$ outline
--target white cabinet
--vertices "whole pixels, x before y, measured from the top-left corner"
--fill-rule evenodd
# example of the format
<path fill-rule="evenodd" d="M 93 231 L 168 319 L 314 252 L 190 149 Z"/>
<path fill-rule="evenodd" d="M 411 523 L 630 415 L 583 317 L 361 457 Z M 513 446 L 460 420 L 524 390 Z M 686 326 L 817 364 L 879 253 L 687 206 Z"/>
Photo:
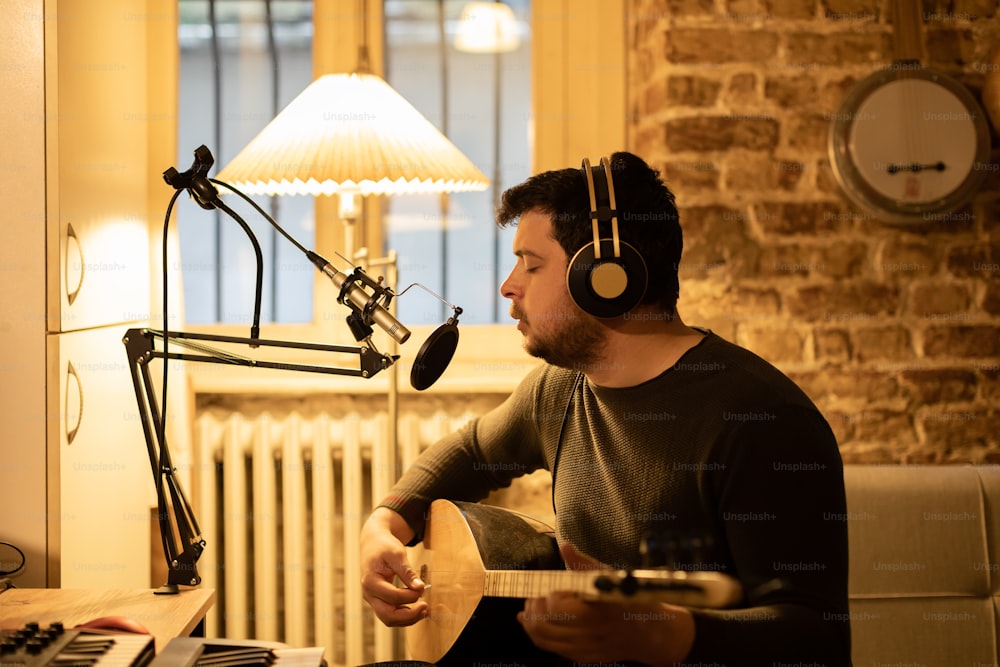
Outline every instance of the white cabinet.
<path fill-rule="evenodd" d="M 174 118 L 173 95 L 158 91 L 176 84 L 176 6 L 151 0 L 10 0 L 0 32 L 0 79 L 6 103 L 0 113 L 0 165 L 6 165 L 0 197 L 5 243 L 0 244 L 0 368 L 3 390 L 0 417 L 0 539 L 20 546 L 28 555 L 27 568 L 13 579 L 18 587 L 150 587 L 151 552 L 151 506 L 155 506 L 154 485 L 122 339 L 127 328 L 150 321 L 151 296 L 157 289 L 152 240 L 157 239 L 167 196 L 153 189 L 175 152 Z"/>
<path fill-rule="evenodd" d="M 50 420 L 49 446 L 58 451 L 59 482 L 58 487 L 59 524 L 60 586 L 67 588 L 141 588 L 150 586 L 150 507 L 155 505 L 153 479 L 122 341 L 123 327 L 110 326 L 50 336 L 48 353 L 52 367 L 49 405 L 58 407 L 58 418 Z"/>

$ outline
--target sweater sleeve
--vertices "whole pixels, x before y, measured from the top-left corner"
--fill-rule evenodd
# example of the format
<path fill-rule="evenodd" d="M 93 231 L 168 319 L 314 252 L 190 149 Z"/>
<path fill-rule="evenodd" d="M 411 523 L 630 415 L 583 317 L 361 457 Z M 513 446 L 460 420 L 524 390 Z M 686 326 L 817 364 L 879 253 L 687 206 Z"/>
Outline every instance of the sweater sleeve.
<path fill-rule="evenodd" d="M 425 519 L 430 503 L 437 498 L 478 502 L 493 490 L 509 486 L 514 479 L 545 466 L 540 445 L 536 404 L 543 367 L 537 367 L 525 377 L 518 387 L 500 406 L 473 420 L 457 431 L 436 442 L 423 452 L 394 486 L 390 493 L 379 505 L 399 512 L 416 533 L 414 544 L 422 539 Z"/>
<path fill-rule="evenodd" d="M 738 577 L 745 586 L 746 608 L 731 610 L 696 611 L 696 639 L 687 662 L 749 665 L 798 664 L 850 665 L 850 637 L 847 592 L 848 560 L 846 510 L 842 463 L 834 436 L 819 413 L 797 406 L 772 413 L 768 421 L 741 425 L 726 444 L 727 470 L 716 479 L 717 510 Z"/>

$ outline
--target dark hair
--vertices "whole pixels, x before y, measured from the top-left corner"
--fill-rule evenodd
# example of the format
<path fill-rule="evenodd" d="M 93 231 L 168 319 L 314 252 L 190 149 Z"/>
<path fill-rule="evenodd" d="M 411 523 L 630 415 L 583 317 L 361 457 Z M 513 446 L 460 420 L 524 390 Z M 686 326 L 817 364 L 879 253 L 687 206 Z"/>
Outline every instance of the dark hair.
<path fill-rule="evenodd" d="M 639 157 L 627 152 L 616 152 L 609 158 L 617 207 L 620 238 L 634 247 L 643 256 L 650 280 L 642 304 L 661 304 L 667 312 L 674 312 L 679 289 L 677 272 L 682 251 L 683 240 L 674 196 L 661 179 L 658 173 Z M 514 224 L 521 215 L 533 209 L 551 215 L 553 236 L 570 258 L 582 247 L 593 241 L 588 190 L 584 173 L 579 167 L 539 173 L 505 191 L 497 210 L 497 223 L 501 228 Z M 601 228 L 601 238 L 611 237 L 611 222 L 604 222 Z"/>

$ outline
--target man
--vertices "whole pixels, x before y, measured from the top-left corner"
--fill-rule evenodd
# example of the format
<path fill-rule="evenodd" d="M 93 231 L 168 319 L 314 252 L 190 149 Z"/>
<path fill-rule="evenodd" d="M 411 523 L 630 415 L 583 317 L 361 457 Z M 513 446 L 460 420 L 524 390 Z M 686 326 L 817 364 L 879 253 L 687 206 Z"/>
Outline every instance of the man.
<path fill-rule="evenodd" d="M 399 626 L 419 622 L 427 613 L 422 582 L 407 562 L 404 545 L 420 540 L 427 509 L 432 499 L 476 500 L 539 467 L 552 471 L 556 534 L 565 561 L 571 568 L 595 561 L 619 568 L 639 567 L 652 537 L 683 546 L 668 556 L 675 569 L 719 571 L 740 580 L 744 596 L 737 609 L 719 610 L 688 609 L 668 604 L 591 602 L 564 592 L 526 601 L 517 619 L 535 647 L 578 663 L 769 665 L 784 663 L 850 665 L 846 523 L 831 518 L 846 515 L 841 458 L 828 424 L 805 394 L 769 363 L 705 330 L 685 325 L 676 310 L 682 237 L 673 196 L 649 165 L 630 153 L 614 153 L 606 170 L 612 195 L 604 202 L 592 180 L 601 170 L 569 169 L 540 173 L 504 193 L 497 224 L 517 224 L 513 245 L 516 265 L 501 286 L 528 353 L 544 360 L 500 406 L 427 450 L 365 523 L 362 535 L 364 597 L 384 624 Z M 574 287 L 574 272 L 582 271 L 585 284 L 613 257 L 616 239 L 624 259 L 631 248 L 641 256 L 624 273 L 612 271 L 608 286 Z M 622 280 L 643 285 L 638 303 L 610 317 L 602 306 L 619 298 Z M 591 219 L 599 219 L 601 242 L 595 242 Z M 392 585 L 396 574 L 407 588 Z"/>

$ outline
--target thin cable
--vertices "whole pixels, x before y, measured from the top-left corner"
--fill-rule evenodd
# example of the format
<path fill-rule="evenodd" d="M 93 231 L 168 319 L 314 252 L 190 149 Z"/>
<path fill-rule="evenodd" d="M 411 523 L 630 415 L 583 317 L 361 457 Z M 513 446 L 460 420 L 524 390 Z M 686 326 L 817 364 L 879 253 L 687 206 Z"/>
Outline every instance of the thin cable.
<path fill-rule="evenodd" d="M 369 55 L 367 39 L 368 29 L 368 20 L 366 0 L 359 0 L 359 4 L 361 16 L 361 35 L 359 41 L 359 54 L 357 70 L 360 73 L 370 73 L 371 69 Z"/>
<path fill-rule="evenodd" d="M 157 453 L 157 475 L 163 475 L 163 455 L 166 450 L 166 435 L 165 430 L 168 396 L 168 376 L 169 360 L 168 356 L 169 334 L 169 325 L 168 313 L 169 309 L 168 294 L 169 288 L 168 265 L 168 237 L 169 223 L 173 207 L 182 190 L 178 188 L 170 199 L 165 215 L 161 243 L 162 287 L 162 318 L 164 363 L 162 372 L 160 417 L 156 427 L 160 449 Z M 156 481 L 158 505 L 161 509 L 166 500 L 162 496 L 162 486 L 158 477 Z M 150 401 L 155 401 L 155 397 L 150 396 Z"/>
<path fill-rule="evenodd" d="M 213 105 L 214 109 L 213 124 L 213 132 L 217 148 L 221 154 L 221 142 L 222 138 L 221 121 L 221 101 L 222 97 L 221 86 L 221 58 L 218 34 L 218 24 L 215 9 L 215 0 L 209 0 L 209 19 L 211 30 L 211 49 L 213 65 Z M 217 269 L 215 273 L 215 301 L 216 321 L 222 321 L 222 243 L 222 232 L 221 217 L 218 211 L 213 212 L 215 232 L 215 260 Z"/>
<path fill-rule="evenodd" d="M 263 271 L 263 259 L 260 244 L 248 223 L 234 211 L 217 198 L 213 205 L 234 219 L 246 233 L 252 244 L 254 250 L 256 262 L 255 299 L 253 318 L 250 338 L 254 339 L 259 338 L 260 318 L 262 295 Z"/>
<path fill-rule="evenodd" d="M 26 555 L 20 548 L 13 544 L 5 541 L 0 541 L 0 546 L 6 546 L 16 551 L 19 555 L 21 560 L 20 564 L 11 570 L 0 570 L 0 576 L 5 576 L 12 575 L 22 570 L 26 564 Z"/>
<path fill-rule="evenodd" d="M 259 213 L 280 233 L 299 250 L 304 254 L 308 256 L 309 250 L 288 233 L 266 212 L 251 198 L 236 188 L 225 182 L 211 178 L 207 179 L 214 184 L 222 186 L 241 197 Z"/>
<path fill-rule="evenodd" d="M 279 112 L 280 72 L 274 28 L 274 20 L 272 10 L 271 0 L 265 0 L 265 12 L 268 50 L 271 62 L 272 75 L 271 118 L 275 117 Z M 278 322 L 277 306 L 278 302 L 278 246 L 276 232 L 273 228 L 270 235 L 271 247 L 271 273 L 270 287 L 272 306 L 272 321 Z M 275 218 L 279 217 L 279 197 L 271 196 L 269 202 L 271 215 Z"/>
<path fill-rule="evenodd" d="M 438 0 L 438 23 L 441 90 L 441 133 L 447 137 L 449 126 L 448 118 L 449 106 L 449 88 L 448 65 L 446 41 L 444 0 Z M 441 282 L 442 290 L 446 292 L 448 285 L 448 227 L 449 195 L 443 192 L 440 196 L 441 224 Z M 443 318 L 447 316 L 443 305 L 440 313 Z"/>

